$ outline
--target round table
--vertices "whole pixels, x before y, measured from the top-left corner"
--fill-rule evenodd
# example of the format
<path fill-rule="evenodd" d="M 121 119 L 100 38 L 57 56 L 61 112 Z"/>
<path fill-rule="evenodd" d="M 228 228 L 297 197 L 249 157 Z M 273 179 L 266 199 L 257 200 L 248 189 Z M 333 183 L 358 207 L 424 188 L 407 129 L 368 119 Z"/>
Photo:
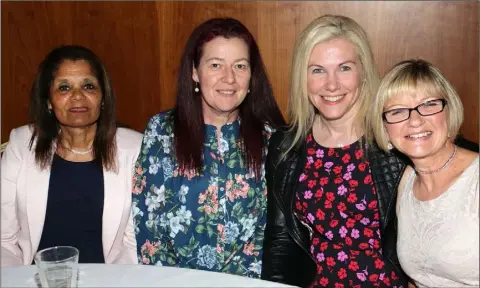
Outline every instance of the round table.
<path fill-rule="evenodd" d="M 79 272 L 78 287 L 293 287 L 278 283 L 223 273 L 211 272 L 199 270 L 169 267 L 161 267 L 145 265 L 119 265 L 97 264 L 79 264 Z M 24 266 L 1 268 L 1 287 L 38 287 L 39 283 L 36 265 Z"/>

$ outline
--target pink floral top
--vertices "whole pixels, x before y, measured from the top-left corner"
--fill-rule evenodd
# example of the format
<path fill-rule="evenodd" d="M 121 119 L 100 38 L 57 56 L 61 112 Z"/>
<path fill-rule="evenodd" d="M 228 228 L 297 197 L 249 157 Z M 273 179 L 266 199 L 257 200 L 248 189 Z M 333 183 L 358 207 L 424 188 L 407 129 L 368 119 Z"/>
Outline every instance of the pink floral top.
<path fill-rule="evenodd" d="M 310 251 L 317 262 L 317 276 L 312 287 L 402 287 L 396 283 L 399 279 L 388 261 L 382 255 L 379 216 L 379 210 L 377 206 L 377 198 L 368 162 L 364 156 L 364 151 L 359 142 L 340 148 L 328 148 L 320 146 L 310 134 L 307 138 L 307 157 L 304 170 L 299 179 L 296 196 L 296 213 L 312 228 L 313 234 Z"/>

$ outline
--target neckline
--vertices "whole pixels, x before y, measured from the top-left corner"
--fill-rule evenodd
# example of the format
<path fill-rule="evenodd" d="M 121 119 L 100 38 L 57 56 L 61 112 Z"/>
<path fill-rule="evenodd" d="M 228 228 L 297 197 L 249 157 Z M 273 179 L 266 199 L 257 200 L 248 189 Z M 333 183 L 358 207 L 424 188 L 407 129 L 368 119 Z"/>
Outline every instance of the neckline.
<path fill-rule="evenodd" d="M 232 127 L 236 128 L 239 127 L 240 123 L 240 117 L 237 117 L 236 119 L 231 122 L 228 122 L 224 124 L 220 127 L 220 131 L 223 133 L 225 132 L 223 131 L 228 131 L 228 128 Z M 210 124 L 208 124 L 204 123 L 205 127 L 206 127 L 207 131 L 217 131 L 217 126 Z"/>
<path fill-rule="evenodd" d="M 79 164 L 77 163 L 86 164 L 94 163 L 95 161 L 95 159 L 87 161 L 76 162 L 74 161 L 67 160 L 62 157 L 57 153 L 55 153 L 54 156 L 54 158 L 56 158 L 61 161 L 66 163 Z"/>
<path fill-rule="evenodd" d="M 478 154 L 467 167 L 451 184 L 446 190 L 436 197 L 432 199 L 428 200 L 419 200 L 415 195 L 413 189 L 413 185 L 414 181 L 417 176 L 416 172 L 413 168 L 412 170 L 413 170 L 410 175 L 411 178 L 409 182 L 409 189 L 412 197 L 416 203 L 423 204 L 430 204 L 438 200 L 438 201 L 448 196 L 453 187 L 457 185 L 462 178 L 466 177 L 466 174 L 472 169 L 474 169 L 471 167 L 478 167 L 479 157 L 480 157 Z"/>
<path fill-rule="evenodd" d="M 365 136 L 363 135 L 358 139 L 353 142 L 348 144 L 344 144 L 343 146 L 339 147 L 328 147 L 318 143 L 313 135 L 313 131 L 310 131 L 310 135 L 309 135 L 312 139 L 312 141 L 314 144 L 315 145 L 325 150 L 325 149 L 344 150 L 350 149 L 350 148 L 358 146 L 360 142 L 360 140 L 365 143 Z"/>

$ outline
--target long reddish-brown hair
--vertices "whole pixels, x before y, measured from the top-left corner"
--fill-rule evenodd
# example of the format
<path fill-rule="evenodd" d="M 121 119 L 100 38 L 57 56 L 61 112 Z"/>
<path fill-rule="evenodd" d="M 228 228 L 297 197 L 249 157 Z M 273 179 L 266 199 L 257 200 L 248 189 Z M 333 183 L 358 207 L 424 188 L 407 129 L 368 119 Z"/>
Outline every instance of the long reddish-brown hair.
<path fill-rule="evenodd" d="M 195 86 L 192 76 L 193 67 L 198 68 L 203 51 L 204 44 L 218 37 L 231 38 L 238 38 L 244 40 L 248 47 L 250 60 L 251 78 L 249 85 L 250 92 L 239 106 L 240 128 L 241 143 L 243 148 L 243 158 L 249 169 L 253 169 L 258 177 L 262 162 L 263 152 L 266 144 L 263 136 L 264 124 L 267 123 L 274 128 L 285 125 L 283 117 L 274 98 L 270 82 L 256 42 L 251 34 L 245 26 L 237 20 L 230 18 L 214 18 L 201 24 L 195 28 L 187 42 L 181 61 L 177 86 L 176 105 L 174 112 L 174 135 L 175 151 L 180 169 L 194 169 L 198 172 L 202 172 L 203 161 L 202 159 L 205 129 L 202 108 L 201 96 L 194 92 Z"/>

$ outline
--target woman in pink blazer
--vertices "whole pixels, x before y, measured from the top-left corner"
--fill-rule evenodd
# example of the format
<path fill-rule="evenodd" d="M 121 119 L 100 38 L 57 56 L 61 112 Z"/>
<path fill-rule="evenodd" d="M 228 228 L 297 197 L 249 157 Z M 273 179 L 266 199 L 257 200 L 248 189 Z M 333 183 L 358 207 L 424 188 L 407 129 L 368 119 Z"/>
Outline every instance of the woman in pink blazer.
<path fill-rule="evenodd" d="M 67 245 L 77 247 L 80 251 L 79 263 L 137 263 L 135 237 L 132 224 L 131 195 L 133 168 L 140 149 L 142 135 L 132 130 L 116 127 L 115 112 L 115 101 L 109 78 L 99 58 L 89 49 L 79 46 L 62 46 L 51 51 L 41 64 L 32 88 L 30 110 L 31 124 L 12 130 L 8 144 L 1 160 L 1 266 L 31 265 L 36 252 L 46 247 Z"/>

